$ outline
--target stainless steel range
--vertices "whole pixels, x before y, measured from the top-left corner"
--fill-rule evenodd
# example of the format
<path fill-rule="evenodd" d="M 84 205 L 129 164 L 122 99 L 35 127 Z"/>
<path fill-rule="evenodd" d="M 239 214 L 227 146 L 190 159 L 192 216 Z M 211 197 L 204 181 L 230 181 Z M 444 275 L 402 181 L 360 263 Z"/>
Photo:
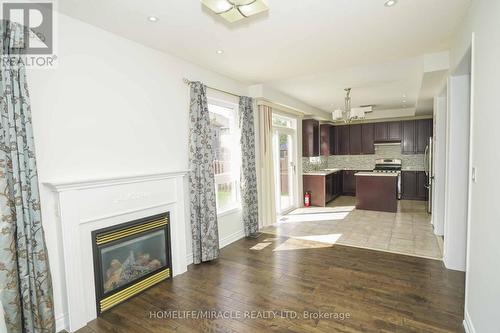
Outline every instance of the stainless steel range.
<path fill-rule="evenodd" d="M 375 167 L 373 171 L 373 172 L 388 173 L 395 173 L 398 175 L 397 186 L 397 196 L 399 201 L 401 198 L 401 175 L 402 163 L 401 159 L 377 159 L 375 162 Z"/>

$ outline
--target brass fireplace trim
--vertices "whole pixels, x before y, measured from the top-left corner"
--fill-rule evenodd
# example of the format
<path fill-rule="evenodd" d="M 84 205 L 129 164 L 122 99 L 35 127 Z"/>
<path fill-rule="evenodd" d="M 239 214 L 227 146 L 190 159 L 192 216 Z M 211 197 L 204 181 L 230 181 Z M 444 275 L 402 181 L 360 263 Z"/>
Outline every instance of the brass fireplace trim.
<path fill-rule="evenodd" d="M 105 244 L 119 239 L 133 235 L 168 224 L 168 216 L 160 219 L 156 220 L 143 224 L 128 228 L 111 232 L 106 234 L 96 235 L 96 244 L 99 245 Z"/>
<path fill-rule="evenodd" d="M 170 270 L 171 269 L 167 268 L 137 283 L 114 294 L 101 300 L 100 303 L 100 311 L 103 312 L 133 296 L 148 288 L 161 281 L 170 277 Z"/>

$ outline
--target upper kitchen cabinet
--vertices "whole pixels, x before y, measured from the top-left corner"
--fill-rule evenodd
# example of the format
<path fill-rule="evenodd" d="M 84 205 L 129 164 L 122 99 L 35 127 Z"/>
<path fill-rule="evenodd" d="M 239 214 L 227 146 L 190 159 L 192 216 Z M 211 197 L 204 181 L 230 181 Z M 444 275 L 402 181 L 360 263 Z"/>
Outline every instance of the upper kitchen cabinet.
<path fill-rule="evenodd" d="M 373 154 L 375 153 L 374 142 L 374 124 L 363 124 L 361 128 L 362 148 L 362 154 Z"/>
<path fill-rule="evenodd" d="M 415 154 L 416 140 L 416 128 L 415 121 L 404 121 L 402 124 L 402 140 L 401 145 L 402 153 L 405 154 Z"/>
<path fill-rule="evenodd" d="M 380 142 L 387 141 L 388 133 L 388 127 L 386 122 L 383 122 L 379 123 L 375 123 L 374 126 L 374 138 L 375 142 Z"/>
<path fill-rule="evenodd" d="M 332 140 L 333 132 L 332 130 L 333 126 L 329 124 L 321 124 L 320 127 L 320 155 L 325 156 L 329 156 L 331 153 L 332 149 L 331 145 L 335 142 Z"/>
<path fill-rule="evenodd" d="M 424 154 L 429 142 L 429 138 L 432 137 L 433 123 L 432 119 L 427 119 L 421 120 L 416 121 L 416 143 L 415 152 L 418 154 Z"/>
<path fill-rule="evenodd" d="M 329 146 L 330 150 L 329 155 L 335 155 L 338 148 L 337 149 L 337 144 L 336 129 L 334 125 L 330 126 L 330 142 Z"/>
<path fill-rule="evenodd" d="M 350 151 L 350 126 L 346 125 L 341 125 L 343 126 L 336 126 L 336 137 L 338 141 L 336 154 L 339 155 L 349 155 Z"/>
<path fill-rule="evenodd" d="M 319 156 L 320 150 L 320 135 L 319 131 L 320 131 L 319 121 L 312 119 L 307 119 L 302 121 L 302 133 L 303 157 L 310 157 Z"/>
<path fill-rule="evenodd" d="M 402 123 L 401 121 L 397 121 L 395 122 L 391 122 L 387 123 L 388 131 L 388 138 L 387 136 L 388 141 L 400 141 L 402 137 L 401 132 L 402 132 L 401 127 L 402 127 Z"/>
<path fill-rule="evenodd" d="M 403 154 L 423 154 L 428 143 L 428 139 L 432 136 L 432 128 L 433 124 L 432 119 L 426 119 L 422 120 L 398 121 L 344 125 L 339 126 L 325 125 L 321 125 L 321 155 L 328 155 L 327 152 L 331 155 L 348 155 L 375 154 L 375 143 L 392 142 L 401 142 L 401 149 Z"/>
<path fill-rule="evenodd" d="M 374 141 L 377 142 L 400 141 L 401 139 L 402 125 L 400 121 L 396 121 L 394 122 L 383 122 L 374 124 Z"/>
<path fill-rule="evenodd" d="M 402 132 L 402 154 L 423 154 L 428 144 L 429 139 L 432 135 L 432 119 L 423 119 L 425 120 L 407 121 L 403 121 Z"/>
<path fill-rule="evenodd" d="M 350 125 L 349 128 L 349 151 L 350 155 L 358 155 L 362 154 L 362 126 L 361 124 L 357 124 L 355 125 Z"/>

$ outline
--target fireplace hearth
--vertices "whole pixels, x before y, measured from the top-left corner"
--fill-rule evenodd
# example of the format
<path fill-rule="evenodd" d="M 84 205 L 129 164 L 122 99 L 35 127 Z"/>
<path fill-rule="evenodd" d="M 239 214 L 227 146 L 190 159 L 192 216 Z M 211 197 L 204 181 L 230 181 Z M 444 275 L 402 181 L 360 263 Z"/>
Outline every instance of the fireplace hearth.
<path fill-rule="evenodd" d="M 94 261 L 94 270 L 96 297 L 96 306 L 98 315 L 150 287 L 172 276 L 170 233 L 169 222 L 169 212 L 106 228 L 92 231 L 92 242 Z"/>

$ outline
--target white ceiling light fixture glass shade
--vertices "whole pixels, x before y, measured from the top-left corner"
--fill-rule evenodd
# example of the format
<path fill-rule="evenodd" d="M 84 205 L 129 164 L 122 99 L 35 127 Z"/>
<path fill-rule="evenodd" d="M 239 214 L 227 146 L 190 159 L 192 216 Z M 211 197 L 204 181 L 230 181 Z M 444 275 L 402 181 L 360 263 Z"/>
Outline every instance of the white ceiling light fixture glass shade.
<path fill-rule="evenodd" d="M 203 5 L 204 5 L 217 14 L 220 14 L 228 11 L 232 9 L 234 7 L 228 1 L 224 0 L 202 0 Z"/>
<path fill-rule="evenodd" d="M 235 22 L 248 17 L 268 10 L 268 6 L 266 0 L 202 0 L 203 4 L 215 13 L 219 15 L 227 21 L 231 23 Z"/>
<path fill-rule="evenodd" d="M 365 113 L 373 110 L 372 106 L 367 106 L 355 108 L 351 108 L 351 88 L 347 88 L 343 90 L 346 92 L 345 103 L 345 107 L 343 110 L 341 109 L 334 110 L 332 113 L 332 117 L 334 121 L 342 121 L 346 123 L 349 123 L 354 120 L 362 120 L 366 117 Z"/>
<path fill-rule="evenodd" d="M 257 0 L 249 4 L 240 6 L 239 10 L 243 15 L 247 17 L 250 16 L 255 15 L 268 10 L 268 6 L 265 0 Z"/>
<path fill-rule="evenodd" d="M 397 4 L 397 0 L 389 0 L 385 1 L 384 5 L 387 7 L 392 7 L 396 5 Z"/>
<path fill-rule="evenodd" d="M 343 111 L 341 109 L 337 109 L 332 112 L 332 117 L 334 121 L 342 120 L 343 118 Z"/>

